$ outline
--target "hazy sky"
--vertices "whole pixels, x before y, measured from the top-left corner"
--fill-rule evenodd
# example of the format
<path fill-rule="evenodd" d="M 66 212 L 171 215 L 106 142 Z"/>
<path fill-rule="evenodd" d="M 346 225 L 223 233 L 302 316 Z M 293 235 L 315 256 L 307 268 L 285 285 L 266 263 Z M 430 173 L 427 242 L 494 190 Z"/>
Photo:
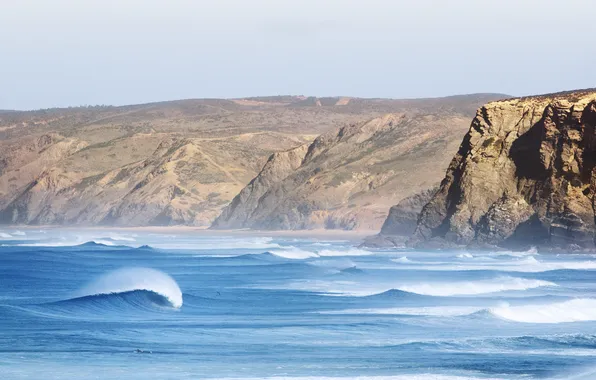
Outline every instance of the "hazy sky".
<path fill-rule="evenodd" d="M 408 98 L 482 92 L 496 92 L 520 95 L 596 86 L 596 21 L 596 1 L 588 0 L 190 0 L 0 0 L 0 109 L 26 109 L 89 104 L 126 104 L 186 98 L 247 96 L 289 94 Z"/>

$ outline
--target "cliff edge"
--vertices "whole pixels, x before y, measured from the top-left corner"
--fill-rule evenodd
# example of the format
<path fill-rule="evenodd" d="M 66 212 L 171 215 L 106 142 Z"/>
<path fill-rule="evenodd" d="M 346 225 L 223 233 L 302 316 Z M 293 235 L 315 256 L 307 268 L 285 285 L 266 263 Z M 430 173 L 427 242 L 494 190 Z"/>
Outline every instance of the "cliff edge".
<path fill-rule="evenodd" d="M 414 235 L 410 242 L 414 246 L 448 246 L 452 245 L 499 246 L 521 249 L 530 246 L 571 249 L 594 249 L 595 226 L 596 154 L 596 90 L 593 89 L 491 102 L 480 108 L 449 167 L 437 193 L 423 209 Z"/>

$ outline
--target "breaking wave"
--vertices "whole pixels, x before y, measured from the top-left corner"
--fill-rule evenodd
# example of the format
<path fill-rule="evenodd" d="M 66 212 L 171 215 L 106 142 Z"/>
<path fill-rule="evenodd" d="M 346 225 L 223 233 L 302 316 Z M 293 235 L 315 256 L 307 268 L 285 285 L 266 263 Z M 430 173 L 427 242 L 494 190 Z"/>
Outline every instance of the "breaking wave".
<path fill-rule="evenodd" d="M 372 252 L 355 248 L 349 248 L 341 250 L 331 250 L 327 249 L 316 251 L 305 250 L 291 246 L 281 249 L 277 249 L 262 253 L 277 256 L 283 258 L 297 260 L 302 260 L 314 258 L 331 257 L 365 256 L 371 255 L 375 254 Z"/>
<path fill-rule="evenodd" d="M 571 322 L 596 321 L 596 299 L 575 299 L 569 301 L 540 305 L 534 305 L 512 306 L 506 305 L 488 310 L 493 315 L 508 320 L 517 322 L 534 323 L 560 323 Z"/>
<path fill-rule="evenodd" d="M 119 297 L 125 296 L 135 292 L 146 292 L 153 293 L 162 297 L 174 308 L 180 308 L 183 303 L 182 293 L 177 283 L 171 277 L 164 273 L 150 268 L 123 268 L 103 275 L 93 282 L 77 292 L 76 297 L 80 299 L 86 297 L 111 296 L 115 295 Z M 153 296 L 153 300 L 157 299 Z"/>
<path fill-rule="evenodd" d="M 439 283 L 429 283 L 399 286 L 399 290 L 423 295 L 438 296 L 475 295 L 510 291 L 515 291 L 526 290 L 540 287 L 557 286 L 556 284 L 548 281 L 530 279 L 507 277 L 494 278 L 496 279 L 474 281 Z"/>

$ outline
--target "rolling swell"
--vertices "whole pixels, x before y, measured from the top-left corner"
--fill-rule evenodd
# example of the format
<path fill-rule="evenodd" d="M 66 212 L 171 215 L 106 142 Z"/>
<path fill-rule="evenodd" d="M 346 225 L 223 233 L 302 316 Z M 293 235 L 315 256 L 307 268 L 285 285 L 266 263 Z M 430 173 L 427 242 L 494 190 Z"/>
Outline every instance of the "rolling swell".
<path fill-rule="evenodd" d="M 57 310 L 70 311 L 74 313 L 80 311 L 84 312 L 107 313 L 114 311 L 141 310 L 146 310 L 153 311 L 159 308 L 175 308 L 175 305 L 166 297 L 153 291 L 145 290 L 133 290 L 119 293 L 99 294 L 80 297 L 55 302 L 42 305 L 42 306 Z"/>

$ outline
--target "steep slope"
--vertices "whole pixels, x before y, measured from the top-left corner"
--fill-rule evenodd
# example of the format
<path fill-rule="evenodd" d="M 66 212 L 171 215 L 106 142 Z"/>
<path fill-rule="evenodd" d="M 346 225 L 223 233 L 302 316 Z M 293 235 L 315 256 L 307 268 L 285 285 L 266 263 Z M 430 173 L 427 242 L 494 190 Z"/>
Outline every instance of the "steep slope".
<path fill-rule="evenodd" d="M 498 245 L 519 248 L 531 246 L 594 249 L 596 172 L 594 168 L 596 161 L 596 91 L 584 90 L 572 92 L 492 102 L 479 109 L 470 129 L 450 165 L 438 192 L 424 208 L 412 244 L 423 245 Z"/>
<path fill-rule="evenodd" d="M 212 228 L 295 229 L 380 229 L 390 207 L 404 198 L 437 185 L 467 128 L 467 113 L 438 108 L 431 113 L 420 111 L 391 114 L 365 122 L 348 125 L 320 136 L 305 150 L 304 146 L 271 157 L 261 172 L 223 211 L 213 224 Z M 469 98 L 461 108 L 466 108 L 477 99 Z"/>

